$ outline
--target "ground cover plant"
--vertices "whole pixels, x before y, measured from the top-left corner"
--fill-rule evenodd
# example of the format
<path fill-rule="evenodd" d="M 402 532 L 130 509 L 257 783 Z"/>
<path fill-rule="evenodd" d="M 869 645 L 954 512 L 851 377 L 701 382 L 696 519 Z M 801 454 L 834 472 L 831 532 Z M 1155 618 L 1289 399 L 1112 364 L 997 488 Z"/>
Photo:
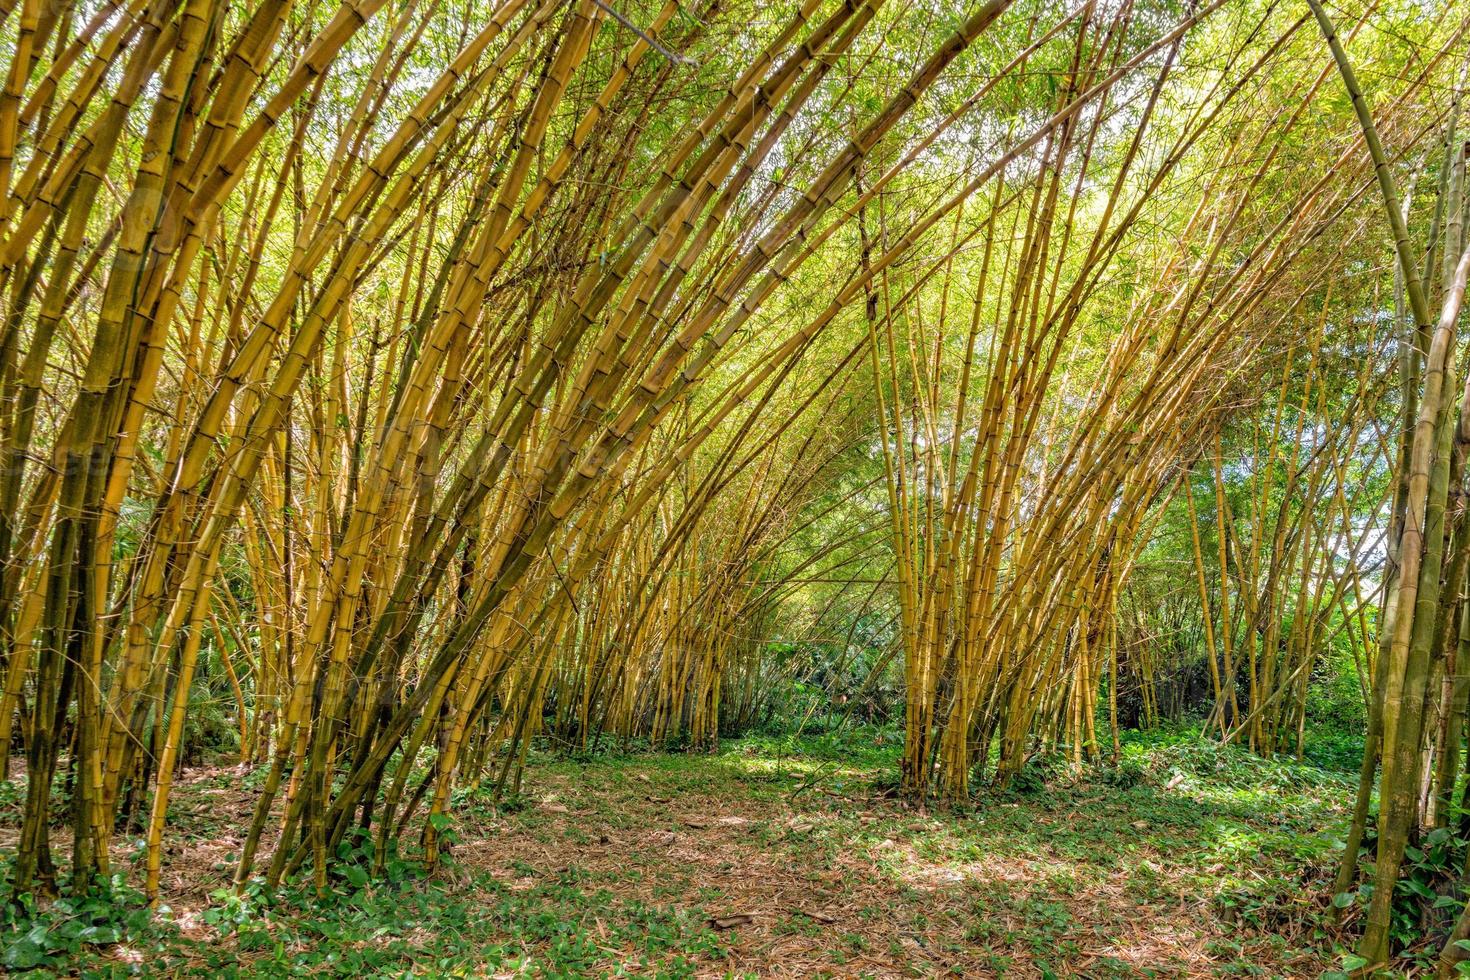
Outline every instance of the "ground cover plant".
<path fill-rule="evenodd" d="M 858 729 L 834 736 L 756 737 L 726 744 L 716 756 L 639 752 L 577 760 L 538 750 L 527 763 L 538 789 L 498 803 L 475 793 L 460 802 L 447 859 L 431 873 L 399 861 L 375 878 L 348 863 L 325 899 L 298 885 L 270 895 L 216 888 L 227 862 L 231 810 L 246 803 L 228 769 L 204 768 L 179 786 L 181 847 L 164 917 L 147 920 L 137 891 L 107 896 L 128 913 L 87 931 L 66 928 L 93 913 L 67 906 L 24 921 L 4 953 L 10 963 L 30 955 L 40 971 L 80 969 L 100 975 L 218 975 L 223 968 L 249 975 L 805 976 L 1065 975 L 1313 975 L 1339 968 L 1348 932 L 1332 923 L 1317 893 L 1335 869 L 1353 776 L 1300 762 L 1264 763 L 1241 749 L 1199 747 L 1197 732 L 1129 738 L 1119 767 L 1069 774 L 1058 761 L 1035 763 L 1025 784 L 964 809 L 913 810 L 887 793 L 902 739 L 893 729 Z"/>

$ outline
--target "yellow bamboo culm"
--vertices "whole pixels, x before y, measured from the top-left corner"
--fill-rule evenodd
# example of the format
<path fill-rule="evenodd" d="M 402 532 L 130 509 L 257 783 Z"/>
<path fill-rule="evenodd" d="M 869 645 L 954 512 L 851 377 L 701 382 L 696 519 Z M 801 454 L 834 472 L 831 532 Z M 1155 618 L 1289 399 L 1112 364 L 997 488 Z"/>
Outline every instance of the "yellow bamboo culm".
<path fill-rule="evenodd" d="M 113 850 L 141 838 L 140 885 L 151 903 L 167 897 L 175 801 L 200 759 L 237 765 L 251 796 L 231 874 L 234 888 L 335 888 L 352 861 L 382 873 L 405 854 L 435 868 L 451 845 L 461 799 L 530 792 L 538 751 L 595 754 L 611 747 L 718 754 L 733 736 L 785 721 L 798 731 L 860 719 L 903 727 L 896 787 L 906 806 L 972 806 L 1053 756 L 1069 776 L 1123 761 L 1126 729 L 1177 723 L 1198 707 L 1209 736 L 1267 756 L 1305 755 L 1315 683 L 1348 657 L 1367 708 L 1368 746 L 1338 892 L 1356 887 L 1375 786 L 1382 801 L 1363 957 L 1386 963 L 1398 869 L 1420 832 L 1457 827 L 1470 653 L 1470 528 L 1465 519 L 1470 390 L 1457 375 L 1466 200 L 1453 24 L 1425 24 L 1423 52 L 1369 51 L 1380 90 L 1370 108 L 1348 51 L 1386 15 L 1363 12 L 1340 38 L 1327 15 L 1264 5 L 969 2 L 943 14 L 890 0 L 803 0 L 775 7 L 672 0 L 503 0 L 450 8 L 434 0 L 130 0 L 97 4 L 0 2 L 0 770 L 26 778 L 9 889 L 19 901 L 129 873 Z M 1394 184 L 1411 164 L 1437 183 L 1432 234 Z M 1341 79 L 1354 114 L 1325 98 Z"/>

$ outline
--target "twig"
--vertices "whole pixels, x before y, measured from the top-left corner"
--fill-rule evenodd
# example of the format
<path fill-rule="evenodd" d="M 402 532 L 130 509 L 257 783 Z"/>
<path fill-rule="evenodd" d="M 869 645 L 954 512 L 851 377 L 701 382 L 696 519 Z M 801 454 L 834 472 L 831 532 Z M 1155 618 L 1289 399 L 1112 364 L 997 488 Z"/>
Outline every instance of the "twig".
<path fill-rule="evenodd" d="M 673 63 L 693 66 L 698 65 L 696 61 L 679 54 L 672 52 L 663 46 L 651 36 L 636 25 L 627 17 L 602 0 L 592 0 L 596 5 L 610 14 L 623 26 L 637 35 L 644 41 Z"/>

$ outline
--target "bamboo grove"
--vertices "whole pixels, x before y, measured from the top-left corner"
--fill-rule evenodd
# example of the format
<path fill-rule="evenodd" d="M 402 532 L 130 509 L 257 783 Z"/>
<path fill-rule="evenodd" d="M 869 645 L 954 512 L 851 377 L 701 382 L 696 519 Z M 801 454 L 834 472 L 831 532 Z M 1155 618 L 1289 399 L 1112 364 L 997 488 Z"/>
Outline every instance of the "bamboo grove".
<path fill-rule="evenodd" d="M 856 701 L 896 677 L 904 739 L 901 790 L 909 800 L 963 803 L 1055 748 L 1079 766 L 1117 757 L 1119 727 L 1170 712 L 1188 660 L 1214 736 L 1264 753 L 1301 752 L 1309 684 L 1332 651 L 1346 649 L 1368 722 L 1361 790 L 1337 892 L 1353 890 L 1377 788 L 1373 900 L 1360 951 L 1373 964 L 1388 959 L 1387 906 L 1406 847 L 1462 812 L 1467 539 L 1464 458 L 1470 435 L 1459 319 L 1466 277 L 1463 88 L 1469 12 L 1454 4 L 1330 9 L 1275 1 L 904 4 L 893 0 L 647 1 L 10 0 L 0 4 L 0 296 L 0 762 L 26 789 L 10 890 L 81 889 L 115 865 L 116 834 L 142 838 L 147 895 L 163 887 L 173 780 L 208 741 L 260 777 L 233 880 L 309 875 L 324 890 L 345 840 L 370 840 L 378 867 L 401 847 L 434 861 L 462 791 L 516 792 L 533 740 L 584 753 L 635 740 L 702 751 L 762 720 L 800 678 Z M 821 671 L 790 651 L 828 651 Z"/>

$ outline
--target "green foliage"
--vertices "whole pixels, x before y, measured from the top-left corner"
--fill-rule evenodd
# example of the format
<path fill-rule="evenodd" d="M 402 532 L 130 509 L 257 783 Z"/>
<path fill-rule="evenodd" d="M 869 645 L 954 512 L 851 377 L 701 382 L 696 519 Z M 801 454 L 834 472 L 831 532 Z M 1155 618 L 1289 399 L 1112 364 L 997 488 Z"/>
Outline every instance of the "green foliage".
<path fill-rule="evenodd" d="M 203 954 L 206 969 L 227 968 L 237 955 L 250 963 L 252 976 L 313 976 L 325 973 L 369 977 L 512 973 L 552 977 L 595 975 L 606 962 L 605 946 L 626 946 L 634 951 L 627 967 L 639 975 L 693 976 L 691 958 L 718 954 L 719 939 L 703 925 L 703 916 L 621 899 L 607 891 L 583 888 L 573 868 L 520 890 L 481 872 L 459 881 L 409 878 L 352 885 L 319 900 L 305 888 L 291 889 L 271 899 L 256 891 L 241 898 L 218 892 L 210 924 L 234 942 L 216 951 L 181 948 L 192 959 Z M 596 923 L 613 923 L 609 936 L 597 936 Z"/>
<path fill-rule="evenodd" d="M 160 941 L 165 936 L 167 908 L 156 917 L 145 904 L 142 893 L 126 884 L 123 875 L 117 874 L 81 894 L 69 895 L 39 906 L 32 895 L 18 895 L 0 908 L 0 965 L 8 972 L 71 964 L 100 947 Z M 6 861 L 3 880 L 9 880 L 10 861 Z"/>
<path fill-rule="evenodd" d="M 1050 782 L 1063 770 L 1064 762 L 1059 755 L 1038 755 L 1027 759 L 1020 772 L 1015 775 L 1007 786 L 1007 790 L 1021 796 L 1032 796 L 1045 792 Z"/>
<path fill-rule="evenodd" d="M 1360 768 L 1363 752 L 1363 733 L 1361 729 L 1354 730 L 1322 726 L 1312 730 L 1304 742 L 1303 759 L 1323 769 L 1345 773 L 1355 772 Z"/>
<path fill-rule="evenodd" d="M 754 735 L 742 741 L 743 750 L 778 757 L 793 756 L 824 761 L 840 761 L 846 765 L 872 767 L 896 766 L 898 754 L 903 742 L 903 731 L 895 726 L 840 725 L 829 731 L 816 731 L 800 734 Z"/>
<path fill-rule="evenodd" d="M 1470 840 L 1453 829 L 1460 814 L 1452 813 L 1452 826 L 1430 830 L 1406 848 L 1391 908 L 1390 936 L 1393 944 L 1407 962 L 1432 972 L 1432 967 L 1467 899 L 1463 870 L 1470 855 Z M 1333 896 L 1333 904 L 1344 910 L 1365 909 L 1375 891 L 1371 876 L 1365 876 L 1357 890 Z M 1371 817 L 1360 852 L 1360 860 L 1370 861 L 1377 848 L 1376 812 Z"/>
<path fill-rule="evenodd" d="M 181 932 L 164 911 L 155 916 L 120 876 L 85 897 L 59 899 L 38 911 L 28 897 L 5 907 L 2 964 L 10 971 L 48 967 L 90 974 L 304 976 L 388 977 L 462 975 L 508 971 L 531 976 L 560 977 L 595 975 L 606 967 L 609 947 L 632 951 L 618 969 L 642 976 L 693 977 L 693 960 L 723 956 L 719 937 L 706 927 L 703 910 L 679 910 L 618 897 L 605 889 L 587 889 L 575 868 L 539 877 L 530 888 L 515 887 L 483 872 L 449 878 L 425 878 L 416 866 L 395 858 L 388 862 L 383 876 L 371 877 L 361 865 L 344 864 L 326 896 L 316 896 L 308 877 L 272 893 L 257 879 L 240 891 L 217 889 L 199 917 L 208 935 Z"/>
<path fill-rule="evenodd" d="M 1156 781 L 1177 775 L 1234 788 L 1253 787 L 1280 790 L 1304 788 L 1348 788 L 1342 776 L 1283 756 L 1264 758 L 1236 745 L 1223 745 L 1207 738 L 1175 742 L 1149 754 L 1147 769 Z"/>
<path fill-rule="evenodd" d="M 1313 739 L 1330 738 L 1338 733 L 1361 733 L 1366 728 L 1366 715 L 1362 692 L 1351 656 L 1351 651 L 1340 647 L 1326 657 L 1313 673 L 1308 690 L 1307 707 L 1307 721 Z"/>
<path fill-rule="evenodd" d="M 1148 767 L 1142 759 L 1133 753 L 1120 758 L 1116 764 L 1099 767 L 1097 774 L 1098 781 L 1106 785 L 1119 789 L 1130 789 L 1145 782 L 1149 775 Z"/>

